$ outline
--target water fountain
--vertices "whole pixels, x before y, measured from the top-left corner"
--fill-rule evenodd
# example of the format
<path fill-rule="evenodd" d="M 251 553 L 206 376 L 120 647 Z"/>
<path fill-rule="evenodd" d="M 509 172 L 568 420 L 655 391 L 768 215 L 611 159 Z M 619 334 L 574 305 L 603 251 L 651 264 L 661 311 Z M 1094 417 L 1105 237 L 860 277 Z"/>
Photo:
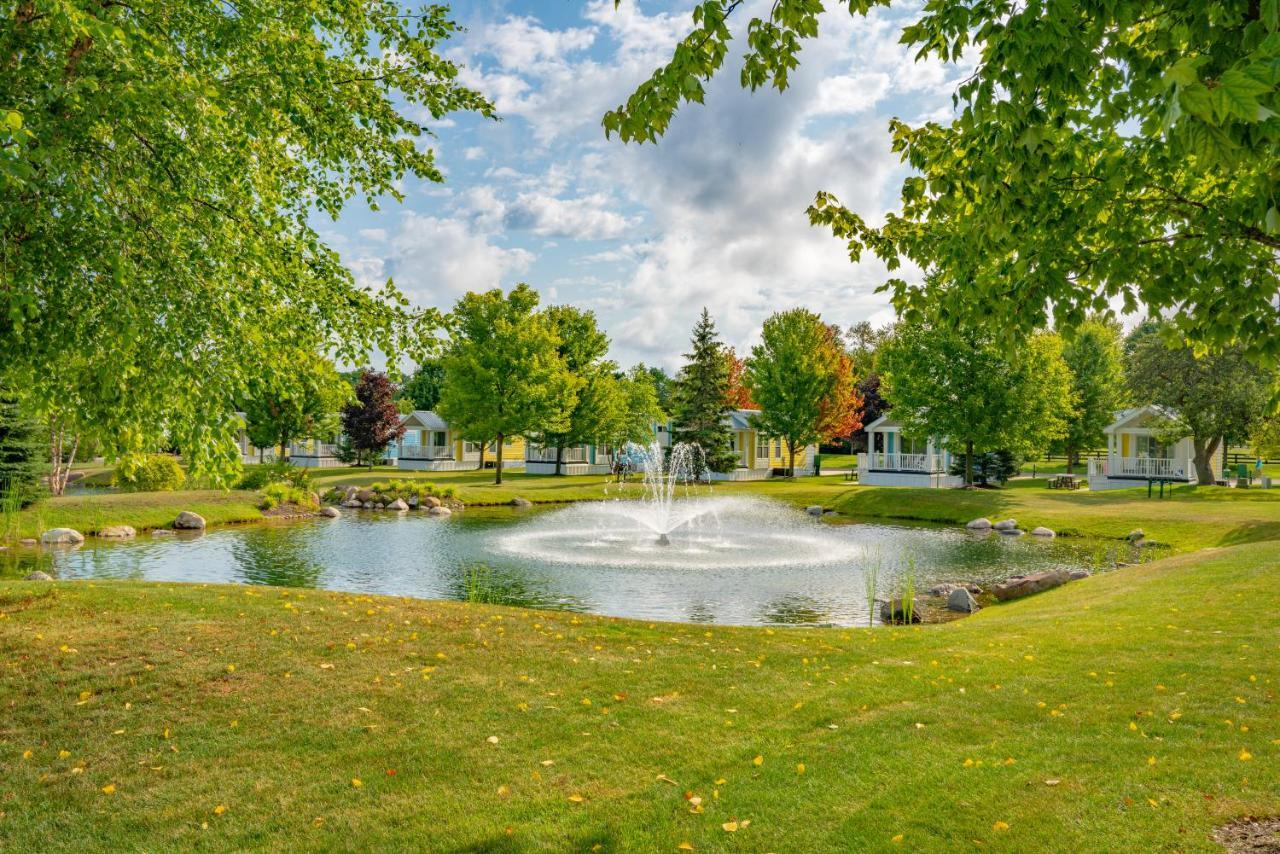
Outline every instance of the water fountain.
<path fill-rule="evenodd" d="M 622 478 L 615 490 L 623 495 L 603 502 L 584 503 L 543 515 L 497 536 L 494 545 L 501 552 L 561 564 L 668 568 L 779 567 L 849 562 L 859 555 L 862 549 L 791 506 L 746 496 L 716 496 L 703 481 L 706 467 L 700 447 L 678 443 L 668 454 L 656 443 L 647 448 L 629 444 L 621 453 L 643 476 L 634 483 Z"/>

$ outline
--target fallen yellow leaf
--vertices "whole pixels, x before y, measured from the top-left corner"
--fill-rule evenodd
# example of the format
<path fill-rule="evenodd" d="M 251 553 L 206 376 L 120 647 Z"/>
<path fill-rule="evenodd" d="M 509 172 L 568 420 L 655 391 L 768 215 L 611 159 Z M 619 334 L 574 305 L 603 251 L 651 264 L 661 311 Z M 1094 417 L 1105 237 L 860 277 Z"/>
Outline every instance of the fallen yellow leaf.
<path fill-rule="evenodd" d="M 569 796 L 568 800 L 574 803 L 583 803 L 585 800 L 585 798 L 579 794 L 574 794 Z"/>
<path fill-rule="evenodd" d="M 993 830 L 998 831 L 1003 831 L 1009 829 L 1009 824 L 1003 821 L 996 821 L 993 825 Z"/>
<path fill-rule="evenodd" d="M 691 851 L 695 850 L 693 845 L 687 841 L 683 841 L 676 846 L 676 849 L 680 851 Z"/>
<path fill-rule="evenodd" d="M 730 821 L 722 824 L 722 829 L 727 832 L 736 832 L 739 828 L 739 823 L 736 821 Z"/>
<path fill-rule="evenodd" d="M 220 804 L 215 807 L 213 811 L 215 815 L 221 815 L 227 811 L 227 806 Z"/>
<path fill-rule="evenodd" d="M 758 755 L 753 758 L 752 763 L 756 766 L 760 766 L 764 763 L 764 759 L 762 755 Z"/>
<path fill-rule="evenodd" d="M 1246 749 L 1242 749 L 1239 754 L 1238 757 L 1240 761 L 1248 761 L 1253 758 L 1251 753 Z"/>
<path fill-rule="evenodd" d="M 806 765 L 802 762 L 797 764 L 796 769 L 797 774 L 801 775 L 805 773 L 806 769 Z"/>
<path fill-rule="evenodd" d="M 900 844 L 903 842 L 904 836 L 903 834 L 897 834 L 890 838 L 893 844 Z"/>
<path fill-rule="evenodd" d="M 351 786 L 355 788 L 361 788 L 363 784 L 359 778 L 351 778 Z"/>
<path fill-rule="evenodd" d="M 115 784 L 108 784 L 103 786 L 101 790 L 104 793 L 109 795 L 114 793 L 116 790 Z"/>

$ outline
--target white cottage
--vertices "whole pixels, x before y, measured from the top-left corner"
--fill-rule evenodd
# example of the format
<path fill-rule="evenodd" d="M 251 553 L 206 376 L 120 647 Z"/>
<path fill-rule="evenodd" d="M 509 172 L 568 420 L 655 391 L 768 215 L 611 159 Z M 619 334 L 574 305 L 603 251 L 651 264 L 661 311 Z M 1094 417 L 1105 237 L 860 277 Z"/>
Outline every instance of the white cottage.
<path fill-rule="evenodd" d="M 435 412 L 427 410 L 416 410 L 401 417 L 405 432 L 389 449 L 397 467 L 407 470 L 448 471 L 479 469 L 482 449 L 480 443 L 466 440 Z M 524 465 L 524 441 L 522 437 L 506 437 L 503 450 L 503 469 L 517 469 Z M 488 468 L 496 463 L 496 444 L 491 441 L 485 449 L 484 462 Z"/>
<path fill-rule="evenodd" d="M 932 438 L 921 440 L 903 436 L 901 423 L 886 414 L 867 425 L 868 451 L 858 455 L 858 482 L 865 485 L 947 488 L 964 485 L 963 477 L 949 474 L 952 462 L 952 454 Z"/>
<path fill-rule="evenodd" d="M 1088 460 L 1088 482 L 1091 491 L 1138 486 L 1152 479 L 1195 483 L 1197 477 L 1194 462 L 1194 449 L 1191 437 L 1185 437 L 1171 444 L 1161 442 L 1158 437 L 1161 425 L 1172 414 L 1154 404 L 1122 410 L 1104 431 L 1107 437 L 1107 454 L 1105 458 Z M 1215 479 L 1221 477 L 1218 460 L 1210 460 Z"/>

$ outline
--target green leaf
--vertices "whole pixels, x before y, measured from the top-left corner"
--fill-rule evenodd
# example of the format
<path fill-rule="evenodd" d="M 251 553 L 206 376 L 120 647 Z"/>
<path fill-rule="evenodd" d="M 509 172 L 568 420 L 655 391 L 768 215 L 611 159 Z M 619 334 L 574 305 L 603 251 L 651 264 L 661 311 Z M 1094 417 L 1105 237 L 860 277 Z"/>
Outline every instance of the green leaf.
<path fill-rule="evenodd" d="M 1262 21 L 1269 31 L 1274 32 L 1280 30 L 1280 0 L 1261 0 L 1260 8 Z"/>
<path fill-rule="evenodd" d="M 1264 225 L 1265 231 L 1270 234 L 1275 234 L 1280 233 L 1280 212 L 1274 204 L 1268 210 L 1265 216 Z"/>
<path fill-rule="evenodd" d="M 1270 87 L 1240 70 L 1232 69 L 1224 73 L 1214 93 L 1220 105 L 1225 105 L 1228 114 L 1247 122 L 1255 122 L 1260 119 L 1258 97 L 1269 93 Z"/>
<path fill-rule="evenodd" d="M 1166 71 L 1162 79 L 1166 87 L 1175 85 L 1182 86 L 1187 86 L 1198 81 L 1196 66 L 1200 63 L 1189 57 L 1184 57 L 1178 61 Z"/>
<path fill-rule="evenodd" d="M 1182 110 L 1191 115 L 1204 120 L 1212 120 L 1214 112 L 1213 101 L 1207 87 L 1198 82 L 1182 88 L 1179 94 L 1179 99 Z"/>

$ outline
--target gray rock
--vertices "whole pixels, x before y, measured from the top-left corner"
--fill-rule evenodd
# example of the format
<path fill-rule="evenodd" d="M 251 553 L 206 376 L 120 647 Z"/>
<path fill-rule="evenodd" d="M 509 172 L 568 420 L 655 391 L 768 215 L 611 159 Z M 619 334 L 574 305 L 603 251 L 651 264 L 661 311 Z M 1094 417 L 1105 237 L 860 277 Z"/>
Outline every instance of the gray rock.
<path fill-rule="evenodd" d="M 1002 583 L 995 585 L 992 589 L 993 594 L 999 601 L 1007 601 L 1027 596 L 1060 586 L 1071 580 L 1069 572 L 1063 569 L 1055 569 L 1022 576 L 1014 576 Z"/>
<path fill-rule="evenodd" d="M 514 497 L 509 504 L 514 507 L 532 507 L 532 502 L 522 497 Z"/>
<path fill-rule="evenodd" d="M 52 529 L 42 532 L 40 539 L 41 543 L 46 544 L 76 544 L 83 543 L 85 538 L 80 532 L 70 528 L 61 527 Z"/>
<path fill-rule="evenodd" d="M 1090 571 L 1083 569 L 1074 569 L 1069 572 L 1070 578 L 1072 580 L 1081 580 L 1090 577 Z"/>
<path fill-rule="evenodd" d="M 419 503 L 419 499 L 417 495 L 411 495 L 408 499 L 406 503 L 409 508 L 416 508 Z"/>
<path fill-rule="evenodd" d="M 171 530 L 159 528 L 151 530 L 151 537 L 166 537 L 175 536 L 175 532 Z"/>
<path fill-rule="evenodd" d="M 1143 529 L 1134 529 L 1125 536 L 1125 539 L 1131 542 L 1136 542 L 1144 539 L 1145 535 Z"/>
<path fill-rule="evenodd" d="M 29 581 L 52 581 L 55 579 L 48 574 L 40 570 L 36 570 L 25 576 L 24 580 Z"/>
<path fill-rule="evenodd" d="M 1008 529 L 1002 529 L 998 530 L 998 533 L 1003 536 L 1023 536 L 1026 532 L 1020 529 L 1014 528 L 1010 528 Z"/>
<path fill-rule="evenodd" d="M 900 598 L 893 598 L 881 603 L 880 615 L 882 620 L 887 623 L 902 624 L 908 622 L 906 609 L 904 600 Z M 920 623 L 924 615 L 924 605 L 918 598 L 912 602 L 910 618 L 910 623 Z"/>
<path fill-rule="evenodd" d="M 431 507 L 428 515 L 445 517 L 451 515 L 451 512 L 449 508 L 442 506 Z"/>
<path fill-rule="evenodd" d="M 1030 532 L 1033 536 L 1049 538 L 1053 538 L 1057 535 L 1053 530 L 1043 526 L 1038 526 Z"/>
<path fill-rule="evenodd" d="M 319 512 L 320 516 L 328 518 L 338 518 L 341 514 L 337 508 L 330 506 L 322 508 Z"/>
<path fill-rule="evenodd" d="M 173 526 L 175 529 L 188 530 L 203 530 L 206 526 L 206 520 L 198 514 L 190 511 L 182 511 L 174 521 Z"/>
<path fill-rule="evenodd" d="M 932 597 L 943 598 L 947 598 L 955 589 L 963 589 L 961 585 L 947 582 L 936 584 L 928 589 L 928 595 Z"/>
<path fill-rule="evenodd" d="M 409 507 L 404 500 L 397 498 L 385 507 L 386 509 L 394 511 L 401 512 L 409 510 Z"/>
<path fill-rule="evenodd" d="M 1006 519 L 997 522 L 992 526 L 995 530 L 1003 532 L 1009 530 L 1013 530 L 1017 528 L 1017 522 L 1013 519 Z"/>
<path fill-rule="evenodd" d="M 965 526 L 970 530 L 987 530 L 993 527 L 990 520 L 984 517 L 980 517 L 970 521 Z"/>
<path fill-rule="evenodd" d="M 23 546 L 33 546 L 38 544 L 38 540 L 31 538 L 23 538 L 19 540 L 19 544 Z"/>
<path fill-rule="evenodd" d="M 360 505 L 365 509 L 374 509 L 374 502 L 371 500 L 367 500 Z"/>
<path fill-rule="evenodd" d="M 813 516 L 821 516 L 823 513 L 823 507 L 819 505 L 813 505 L 806 507 L 806 514 Z"/>
<path fill-rule="evenodd" d="M 437 508 L 442 506 L 441 500 L 435 496 L 426 496 L 422 502 L 422 506 L 427 509 Z"/>
<path fill-rule="evenodd" d="M 100 538 L 114 538 L 121 539 L 132 538 L 136 536 L 136 531 L 133 527 L 126 525 L 115 525 L 105 527 L 99 530 L 95 535 Z"/>
<path fill-rule="evenodd" d="M 974 613 L 980 610 L 980 606 L 969 591 L 962 587 L 953 590 L 947 597 L 947 606 L 948 610 L 966 613 Z"/>
<path fill-rule="evenodd" d="M 356 492 L 355 497 L 363 503 L 372 503 L 373 499 L 376 497 L 374 492 L 366 489 L 361 489 Z"/>
<path fill-rule="evenodd" d="M 359 508 L 363 507 L 362 502 L 353 498 L 342 502 L 342 506 L 349 508 Z"/>

